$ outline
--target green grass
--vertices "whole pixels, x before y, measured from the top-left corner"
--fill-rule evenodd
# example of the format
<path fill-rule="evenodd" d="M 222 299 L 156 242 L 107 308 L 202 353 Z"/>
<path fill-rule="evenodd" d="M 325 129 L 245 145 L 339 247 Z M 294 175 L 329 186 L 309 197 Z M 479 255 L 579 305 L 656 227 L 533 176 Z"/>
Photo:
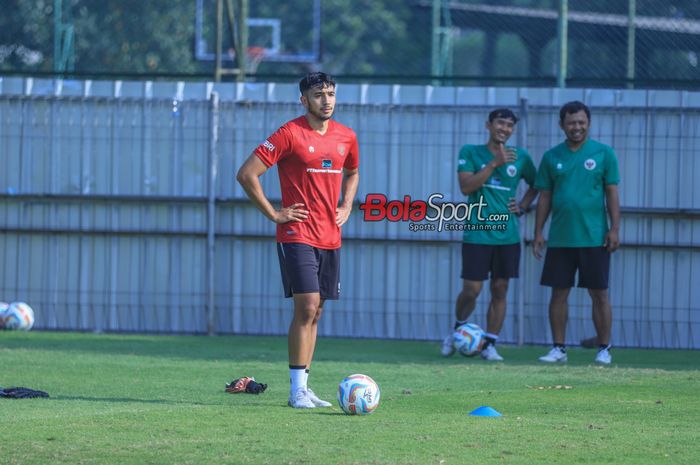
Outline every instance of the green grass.
<path fill-rule="evenodd" d="M 310 380 L 317 394 L 334 402 L 336 385 L 346 375 L 357 372 L 371 375 L 381 386 L 382 402 L 375 414 L 364 417 L 345 416 L 338 407 L 300 411 L 286 407 L 288 380 L 285 337 L 196 337 L 104 335 L 34 332 L 28 333 L 0 332 L 0 386 L 22 386 L 49 391 L 51 399 L 0 400 L 0 464 L 393 464 L 700 464 L 699 431 L 700 417 L 700 351 L 613 350 L 614 367 L 593 367 L 594 351 L 571 349 L 568 366 L 543 366 L 535 360 L 547 350 L 542 347 L 500 348 L 506 363 L 493 364 L 457 356 L 443 360 L 436 342 L 320 339 Z M 224 383 L 246 374 L 270 385 L 268 391 L 260 396 L 224 393 Z M 486 404 L 504 413 L 500 418 L 471 417 L 467 412 Z"/>

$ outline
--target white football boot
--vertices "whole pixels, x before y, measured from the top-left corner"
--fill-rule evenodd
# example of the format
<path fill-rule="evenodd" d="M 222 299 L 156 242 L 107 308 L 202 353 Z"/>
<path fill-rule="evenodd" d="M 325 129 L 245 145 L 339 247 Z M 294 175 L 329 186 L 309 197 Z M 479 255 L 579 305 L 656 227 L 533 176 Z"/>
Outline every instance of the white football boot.
<path fill-rule="evenodd" d="M 539 358 L 540 361 L 548 363 L 566 363 L 568 359 L 566 352 L 559 347 L 552 347 L 548 354 Z"/>
<path fill-rule="evenodd" d="M 441 348 L 441 352 L 442 356 L 447 357 L 451 356 L 455 353 L 456 349 L 454 347 L 454 339 L 452 333 L 444 338 L 442 344 Z"/>
<path fill-rule="evenodd" d="M 295 392 L 291 394 L 288 400 L 288 404 L 290 407 L 303 409 L 308 408 L 314 408 L 316 407 L 309 397 L 306 388 L 298 388 Z"/>
<path fill-rule="evenodd" d="M 489 344 L 486 348 L 482 350 L 480 354 L 482 359 L 489 361 L 504 361 L 503 357 L 499 355 L 496 349 L 494 344 Z"/>
<path fill-rule="evenodd" d="M 595 358 L 595 363 L 601 364 L 603 365 L 607 365 L 611 364 L 612 360 L 612 357 L 610 351 L 610 346 L 609 346 L 599 350 Z"/>
<path fill-rule="evenodd" d="M 306 389 L 308 399 L 311 401 L 315 408 L 316 407 L 330 407 L 333 405 L 329 402 L 321 399 L 317 396 L 315 394 L 312 389 L 307 387 L 307 391 Z"/>

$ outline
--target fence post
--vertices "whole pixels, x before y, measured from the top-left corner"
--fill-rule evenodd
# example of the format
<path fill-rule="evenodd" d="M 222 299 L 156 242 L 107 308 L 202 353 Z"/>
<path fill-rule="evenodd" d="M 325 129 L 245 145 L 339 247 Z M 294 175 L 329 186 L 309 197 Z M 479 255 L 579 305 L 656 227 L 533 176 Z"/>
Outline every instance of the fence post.
<path fill-rule="evenodd" d="M 627 70 L 626 74 L 627 82 L 627 88 L 630 89 L 634 88 L 635 69 L 636 39 L 636 0 L 628 0 L 628 13 L 627 36 Z"/>
<path fill-rule="evenodd" d="M 557 87 L 562 88 L 566 87 L 567 71 L 568 61 L 567 63 L 568 53 L 568 0 L 559 0 L 558 21 L 557 34 L 558 38 L 557 42 L 558 46 L 557 54 L 558 58 Z"/>
<path fill-rule="evenodd" d="M 215 335 L 215 243 L 216 211 L 216 187 L 218 164 L 219 113 L 219 96 L 217 92 L 212 92 L 210 99 L 210 127 L 209 152 L 208 169 L 209 167 L 208 190 L 207 215 L 207 304 L 207 331 L 208 335 Z"/>
<path fill-rule="evenodd" d="M 524 319 L 525 315 L 524 290 L 526 279 L 525 267 L 523 265 L 525 260 L 521 259 L 521 268 L 523 271 L 517 281 L 517 344 L 521 347 L 524 343 Z M 519 107 L 519 112 L 520 120 L 518 125 L 517 138 L 519 147 L 528 148 L 528 98 L 520 98 Z M 525 234 L 522 229 L 527 223 L 522 215 L 519 220 L 521 243 L 521 256 L 526 256 L 526 249 Z"/>

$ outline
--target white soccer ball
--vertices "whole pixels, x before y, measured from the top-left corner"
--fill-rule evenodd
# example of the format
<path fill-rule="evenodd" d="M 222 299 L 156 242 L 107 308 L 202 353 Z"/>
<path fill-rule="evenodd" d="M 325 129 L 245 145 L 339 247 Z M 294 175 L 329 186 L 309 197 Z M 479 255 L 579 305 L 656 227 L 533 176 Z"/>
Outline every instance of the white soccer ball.
<path fill-rule="evenodd" d="M 453 337 L 455 350 L 465 356 L 470 357 L 479 353 L 483 345 L 484 332 L 478 325 L 471 323 L 467 323 L 458 327 L 455 331 Z"/>
<path fill-rule="evenodd" d="M 4 313 L 4 329 L 11 330 L 21 330 L 28 331 L 32 328 L 35 319 L 33 310 L 29 305 L 23 302 L 12 302 Z"/>
<path fill-rule="evenodd" d="M 361 374 L 353 374 L 343 379 L 338 388 L 337 398 L 339 405 L 344 412 L 349 415 L 364 415 L 373 413 L 379 404 L 380 398 L 380 389 L 374 380 L 368 376 Z"/>

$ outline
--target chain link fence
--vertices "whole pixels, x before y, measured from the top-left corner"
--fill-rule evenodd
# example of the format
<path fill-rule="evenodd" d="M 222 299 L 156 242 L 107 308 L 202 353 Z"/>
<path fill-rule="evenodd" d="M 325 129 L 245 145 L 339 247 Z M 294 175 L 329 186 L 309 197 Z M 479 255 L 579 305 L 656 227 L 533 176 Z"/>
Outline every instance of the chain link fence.
<path fill-rule="evenodd" d="M 179 78 L 210 80 L 214 77 L 217 36 L 220 40 L 223 67 L 234 67 L 235 51 L 232 26 L 243 12 L 246 26 L 249 63 L 247 79 L 286 81 L 310 70 L 322 69 L 349 81 L 429 84 L 531 86 L 696 88 L 700 78 L 700 3 L 695 0 L 449 0 L 254 0 L 154 0 L 147 2 L 107 0 L 100 2 L 85 0 L 0 0 L 0 74 L 61 75 L 70 77 Z M 221 28 L 217 29 L 217 6 L 221 7 Z"/>
<path fill-rule="evenodd" d="M 666 2 L 638 0 L 598 1 L 593 0 L 509 1 L 488 2 L 475 0 L 442 2 L 441 24 L 450 26 L 443 30 L 442 46 L 451 53 L 452 63 L 447 62 L 437 69 L 444 74 L 481 77 L 477 81 L 484 84 L 483 77 L 490 77 L 496 80 L 511 79 L 520 85 L 553 83 L 553 78 L 563 74 L 569 86 L 667 86 L 698 79 L 700 75 L 697 53 L 700 49 L 700 3 L 688 1 L 673 1 Z M 435 2 L 423 1 L 424 8 L 431 8 Z"/>

